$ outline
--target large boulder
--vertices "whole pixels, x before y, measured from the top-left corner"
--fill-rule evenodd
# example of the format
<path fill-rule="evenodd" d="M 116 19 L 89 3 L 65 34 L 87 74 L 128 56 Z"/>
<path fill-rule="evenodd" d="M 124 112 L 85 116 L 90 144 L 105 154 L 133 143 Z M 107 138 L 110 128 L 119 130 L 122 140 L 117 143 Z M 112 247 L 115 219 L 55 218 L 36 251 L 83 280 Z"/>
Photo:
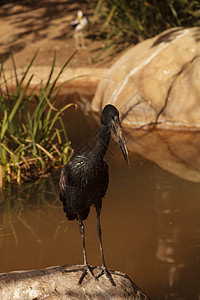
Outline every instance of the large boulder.
<path fill-rule="evenodd" d="M 140 153 L 143 156 L 155 162 L 163 168 L 187 180 L 196 182 L 200 182 L 200 160 L 199 156 L 200 148 L 200 134 L 198 133 L 200 125 L 200 28 L 176 28 L 170 29 L 153 38 L 144 41 L 125 52 L 121 57 L 110 69 L 100 82 L 92 102 L 92 109 L 99 112 L 106 104 L 110 103 L 114 105 L 119 109 L 122 119 L 122 124 L 126 133 L 126 137 L 129 150 Z"/>
<path fill-rule="evenodd" d="M 128 276 L 120 272 L 112 271 L 112 276 L 117 286 L 112 286 L 110 282 L 106 276 L 103 276 L 97 281 L 89 275 L 85 277 L 81 285 L 78 282 L 82 274 L 80 270 L 84 266 L 72 265 L 67 266 L 62 266 L 52 267 L 40 270 L 18 271 L 0 274 L 0 299 L 7 300 L 15 299 L 26 300 L 37 300 L 46 299 L 50 300 L 91 299 L 125 299 L 146 300 L 150 299 L 128 278 Z M 68 273 L 64 273 L 65 269 Z M 93 270 L 98 272 L 98 269 Z"/>
<path fill-rule="evenodd" d="M 98 111 L 108 103 L 114 104 L 120 109 L 121 113 L 125 113 L 130 110 L 124 122 L 132 125 L 146 124 L 151 122 L 158 121 L 160 127 L 169 127 L 196 126 L 200 126 L 200 38 L 200 27 L 193 28 L 173 28 L 168 30 L 153 38 L 144 41 L 132 47 L 122 55 L 120 59 L 112 66 L 100 83 L 98 87 L 92 103 L 93 110 Z M 159 113 L 159 120 L 156 119 Z"/>

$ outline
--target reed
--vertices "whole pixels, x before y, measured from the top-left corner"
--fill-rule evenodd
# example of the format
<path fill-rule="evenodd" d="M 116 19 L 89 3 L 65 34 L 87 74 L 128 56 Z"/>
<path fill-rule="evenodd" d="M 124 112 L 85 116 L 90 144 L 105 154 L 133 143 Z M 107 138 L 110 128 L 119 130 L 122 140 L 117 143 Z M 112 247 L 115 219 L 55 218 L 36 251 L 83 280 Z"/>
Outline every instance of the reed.
<path fill-rule="evenodd" d="M 31 87 L 31 83 L 33 76 L 29 71 L 35 59 L 36 54 L 30 62 L 20 81 L 16 71 L 14 59 L 13 64 L 14 69 L 16 86 L 14 90 L 10 91 L 4 71 L 3 64 L 1 64 L 0 75 L 0 133 L 0 160 L 1 176 L 0 181 L 4 180 L 10 182 L 14 181 L 20 184 L 25 181 L 35 179 L 58 166 L 66 163 L 70 158 L 73 152 L 63 122 L 62 115 L 64 111 L 74 104 L 68 104 L 64 105 L 62 100 L 58 107 L 55 107 L 55 103 L 60 91 L 65 83 L 58 85 L 58 80 L 61 75 L 67 66 L 71 58 L 66 62 L 55 79 L 52 79 L 55 67 L 56 55 L 54 58 L 49 76 L 45 85 L 41 80 L 39 87 L 39 92 L 36 93 Z"/>

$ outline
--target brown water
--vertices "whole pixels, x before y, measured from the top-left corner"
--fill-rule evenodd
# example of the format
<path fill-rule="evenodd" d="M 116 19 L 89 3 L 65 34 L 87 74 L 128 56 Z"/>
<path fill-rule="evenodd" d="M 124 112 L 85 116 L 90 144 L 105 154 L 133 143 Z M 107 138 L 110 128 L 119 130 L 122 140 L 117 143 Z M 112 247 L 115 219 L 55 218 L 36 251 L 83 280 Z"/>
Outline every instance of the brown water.
<path fill-rule="evenodd" d="M 127 167 L 120 152 L 110 150 L 106 156 L 106 160 L 110 168 L 110 184 L 104 201 L 101 215 L 104 247 L 106 262 L 109 268 L 124 272 L 153 299 L 186 299 L 191 300 L 200 299 L 200 184 L 185 180 L 162 169 L 154 163 L 147 160 L 136 154 L 131 154 L 131 170 Z M 17 191 L 12 187 L 6 186 L 4 192 L 4 197 L 1 197 L 0 226 L 0 272 L 16 270 L 39 268 L 61 264 L 78 264 L 83 262 L 82 255 L 82 244 L 77 222 L 71 222 L 66 220 L 58 198 L 58 176 L 54 176 L 44 179 L 40 184 L 27 186 Z M 75 150 L 87 148 L 90 144 L 90 137 L 95 138 L 97 126 L 91 117 L 85 118 L 81 112 L 74 114 L 70 110 L 66 115 L 67 130 Z M 86 228 L 86 242 L 89 264 L 101 265 L 98 241 L 96 230 L 96 216 L 93 208 L 85 224 Z"/>

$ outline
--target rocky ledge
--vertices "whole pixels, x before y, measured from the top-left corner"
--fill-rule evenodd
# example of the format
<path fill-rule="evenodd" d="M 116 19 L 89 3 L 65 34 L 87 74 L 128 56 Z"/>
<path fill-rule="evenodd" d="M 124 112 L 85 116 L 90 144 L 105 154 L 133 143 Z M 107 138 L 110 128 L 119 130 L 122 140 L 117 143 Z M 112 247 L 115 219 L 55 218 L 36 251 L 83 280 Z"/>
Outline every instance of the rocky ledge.
<path fill-rule="evenodd" d="M 81 268 L 84 266 L 80 265 L 67 265 L 65 266 L 57 266 L 39 270 L 18 271 L 0 274 L 0 299 L 8 300 L 12 299 L 29 300 L 40 300 L 44 299 L 48 300 L 86 299 L 128 299 L 145 300 L 149 299 L 142 290 L 133 283 L 128 276 L 120 272 L 115 271 L 111 271 L 113 279 L 116 285 L 117 286 L 112 286 L 108 278 L 104 275 L 100 277 L 98 281 L 97 281 L 89 275 L 86 275 L 81 285 L 78 282 L 82 274 Z M 100 271 L 95 267 L 94 272 L 95 275 Z"/>

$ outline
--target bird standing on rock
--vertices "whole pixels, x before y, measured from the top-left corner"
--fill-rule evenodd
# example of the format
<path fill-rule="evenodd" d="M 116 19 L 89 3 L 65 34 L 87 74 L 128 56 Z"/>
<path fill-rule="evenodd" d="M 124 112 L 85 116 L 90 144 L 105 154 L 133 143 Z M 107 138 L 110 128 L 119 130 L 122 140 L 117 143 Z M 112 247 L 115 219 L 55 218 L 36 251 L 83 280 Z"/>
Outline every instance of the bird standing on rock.
<path fill-rule="evenodd" d="M 59 183 L 60 187 L 60 199 L 63 203 L 63 208 L 66 214 L 67 220 L 78 220 L 83 246 L 84 265 L 82 269 L 83 273 L 79 280 L 80 285 L 88 272 L 97 280 L 104 274 L 108 277 L 112 285 L 116 285 L 111 275 L 106 266 L 104 256 L 101 235 L 100 215 L 102 204 L 102 199 L 105 195 L 108 187 L 109 178 L 108 171 L 108 167 L 106 163 L 103 159 L 108 147 L 112 130 L 117 138 L 124 157 L 129 167 L 130 167 L 128 152 L 121 126 L 119 119 L 119 113 L 116 107 L 108 103 L 104 108 L 102 112 L 100 133 L 95 145 L 93 148 L 81 154 L 74 155 L 73 157 L 62 169 Z M 91 205 L 94 205 L 97 213 L 97 232 L 99 239 L 102 262 L 102 268 L 98 267 L 101 271 L 96 277 L 93 272 L 96 267 L 91 266 L 88 264 L 85 245 L 85 234 L 83 220 L 87 219 Z"/>
<path fill-rule="evenodd" d="M 69 23 L 71 24 L 71 25 L 74 29 L 74 34 L 76 49 L 86 49 L 85 41 L 84 32 L 85 31 L 89 28 L 89 22 L 86 16 L 85 17 L 83 13 L 80 9 L 77 13 L 77 18 Z"/>

